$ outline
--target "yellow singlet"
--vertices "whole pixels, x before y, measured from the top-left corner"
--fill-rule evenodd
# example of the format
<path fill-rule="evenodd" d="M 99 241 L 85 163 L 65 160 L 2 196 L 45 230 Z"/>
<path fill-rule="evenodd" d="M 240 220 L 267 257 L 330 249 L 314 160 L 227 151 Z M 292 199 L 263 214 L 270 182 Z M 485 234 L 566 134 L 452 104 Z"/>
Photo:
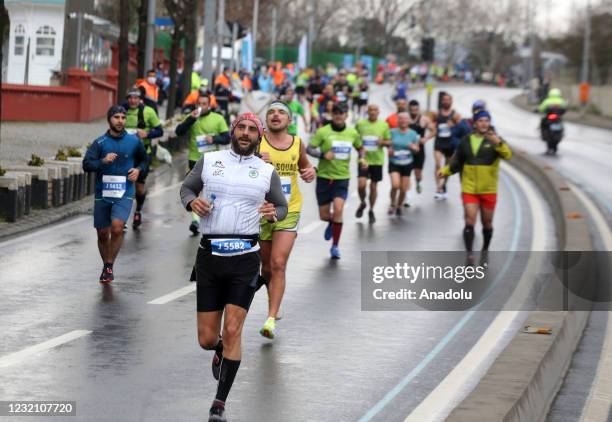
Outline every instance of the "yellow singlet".
<path fill-rule="evenodd" d="M 288 212 L 300 212 L 302 204 L 303 198 L 298 186 L 297 177 L 299 173 L 299 168 L 298 164 L 300 155 L 301 141 L 300 136 L 293 136 L 293 141 L 290 147 L 285 150 L 280 150 L 273 147 L 264 136 L 261 141 L 259 149 L 260 152 L 269 152 L 271 163 L 275 168 L 281 180 L 282 188 L 288 203 Z"/>

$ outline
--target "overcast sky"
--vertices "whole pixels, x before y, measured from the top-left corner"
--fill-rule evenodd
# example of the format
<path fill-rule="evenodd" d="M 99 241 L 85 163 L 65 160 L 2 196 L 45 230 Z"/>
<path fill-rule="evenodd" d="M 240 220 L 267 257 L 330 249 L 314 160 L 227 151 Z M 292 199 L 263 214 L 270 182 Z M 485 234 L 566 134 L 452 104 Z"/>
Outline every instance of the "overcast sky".
<path fill-rule="evenodd" d="M 554 34 L 567 31 L 574 15 L 581 12 L 590 1 L 591 6 L 597 6 L 603 4 L 608 4 L 612 5 L 612 0 L 530 0 L 537 6 L 537 19 L 536 24 L 538 29 L 541 31 L 547 28 Z"/>

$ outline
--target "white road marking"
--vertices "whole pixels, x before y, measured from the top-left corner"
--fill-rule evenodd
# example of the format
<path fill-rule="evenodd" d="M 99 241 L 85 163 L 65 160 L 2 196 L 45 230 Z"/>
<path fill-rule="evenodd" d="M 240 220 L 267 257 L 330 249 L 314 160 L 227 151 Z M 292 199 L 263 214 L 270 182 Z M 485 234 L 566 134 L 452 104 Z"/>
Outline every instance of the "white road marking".
<path fill-rule="evenodd" d="M 189 285 L 185 286 L 151 301 L 147 302 L 148 304 L 161 305 L 168 303 L 174 300 L 191 293 L 196 290 L 196 283 L 192 281 Z"/>
<path fill-rule="evenodd" d="M 0 358 L 0 368 L 4 368 L 21 362 L 31 356 L 53 348 L 89 334 L 93 331 L 86 330 L 75 330 L 44 342 L 10 354 Z"/>
<path fill-rule="evenodd" d="M 423 421 L 435 421 L 444 420 L 450 413 L 455 406 L 459 404 L 478 382 L 477 373 L 484 373 L 492 363 L 492 357 L 497 345 L 507 336 L 507 330 L 512 326 L 513 322 L 521 313 L 520 311 L 500 311 L 494 320 L 473 347 L 445 378 L 438 385 L 410 414 L 404 422 Z M 544 251 L 546 246 L 547 218 L 540 197 L 524 175 L 510 166 L 505 164 L 504 170 L 519 186 L 526 196 L 530 207 L 533 232 L 531 251 Z M 535 258 L 530 258 L 526 268 L 512 296 L 508 303 L 524 303 L 529 293 L 535 268 L 539 264 Z"/>
<path fill-rule="evenodd" d="M 299 228 L 298 234 L 308 234 L 312 232 L 318 228 L 323 225 L 323 221 L 318 220 L 320 221 L 316 221 L 312 222 L 300 229 Z"/>
<path fill-rule="evenodd" d="M 600 356 L 595 378 L 592 385 L 580 418 L 580 422 L 593 422 L 607 419 L 612 405 L 612 312 L 608 311 L 608 316 L 607 327 L 603 347 Z M 567 183 L 571 190 L 576 194 L 587 210 L 595 225 L 604 245 L 605 250 L 612 251 L 612 232 L 600 210 L 586 194 L 573 184 Z"/>

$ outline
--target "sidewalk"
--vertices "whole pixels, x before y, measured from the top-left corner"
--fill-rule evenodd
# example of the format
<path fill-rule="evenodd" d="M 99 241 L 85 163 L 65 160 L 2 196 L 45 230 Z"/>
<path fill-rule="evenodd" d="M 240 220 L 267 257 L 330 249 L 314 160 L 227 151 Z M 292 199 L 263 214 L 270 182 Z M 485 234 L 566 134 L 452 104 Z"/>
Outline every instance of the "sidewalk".
<path fill-rule="evenodd" d="M 607 117 L 593 114 L 586 114 L 583 118 L 578 111 L 568 111 L 564 114 L 563 119 L 570 122 L 604 129 L 612 130 L 612 119 Z M 519 94 L 511 100 L 514 105 L 526 111 L 531 112 L 538 106 L 535 105 L 527 105 L 527 96 L 524 94 Z"/>

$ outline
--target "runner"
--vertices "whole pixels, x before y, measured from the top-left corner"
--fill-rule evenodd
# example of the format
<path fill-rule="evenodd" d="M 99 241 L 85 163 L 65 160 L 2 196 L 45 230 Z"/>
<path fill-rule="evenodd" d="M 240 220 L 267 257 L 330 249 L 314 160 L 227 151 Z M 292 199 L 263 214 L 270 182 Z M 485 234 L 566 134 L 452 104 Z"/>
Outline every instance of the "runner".
<path fill-rule="evenodd" d="M 333 239 L 330 254 L 332 259 L 340 259 L 340 254 L 338 246 L 343 224 L 343 209 L 348 193 L 350 174 L 349 164 L 352 146 L 359 151 L 359 162 L 363 169 L 367 168 L 367 162 L 359 133 L 354 129 L 346 126 L 348 108 L 345 103 L 335 104 L 332 110 L 332 123 L 317 130 L 306 151 L 312 156 L 319 158 L 319 167 L 316 190 L 320 219 L 329 223 L 323 236 L 327 240 Z"/>
<path fill-rule="evenodd" d="M 369 225 L 375 223 L 374 207 L 377 197 L 377 185 L 382 179 L 382 168 L 384 164 L 384 146 L 389 146 L 391 137 L 390 131 L 387 123 L 378 119 L 379 113 L 379 106 L 372 104 L 367 107 L 368 119 L 359 120 L 355 128 L 360 134 L 366 154 L 366 159 L 368 163 L 367 169 L 358 168 L 358 191 L 361 202 L 356 212 L 356 218 L 361 218 L 366 207 L 366 196 L 367 180 L 370 179 L 370 195 L 369 197 L 370 209 L 368 213 L 369 221 Z"/>
<path fill-rule="evenodd" d="M 280 177 L 283 190 L 288 203 L 288 213 L 286 218 L 281 222 L 272 223 L 262 218 L 260 232 L 260 241 L 262 264 L 262 280 L 268 288 L 269 304 L 268 317 L 260 331 L 261 336 L 273 339 L 275 335 L 275 325 L 285 288 L 285 275 L 287 262 L 297 235 L 298 226 L 303 198 L 298 185 L 298 173 L 306 183 L 312 182 L 316 176 L 316 170 L 308 160 L 305 147 L 300 137 L 288 134 L 288 126 L 292 119 L 292 113 L 286 103 L 275 101 L 269 105 L 266 115 L 266 122 L 267 132 L 260 143 L 259 151 L 263 160 L 273 165 Z"/>
<path fill-rule="evenodd" d="M 83 171 L 96 173 L 96 183 L 94 209 L 94 226 L 97 230 L 98 246 L 103 263 L 103 269 L 99 279 L 103 284 L 114 280 L 113 265 L 121 247 L 123 239 L 123 228 L 130 215 L 135 190 L 134 183 L 146 165 L 147 158 L 145 148 L 137 136 L 129 134 L 125 131 L 125 124 L 127 112 L 123 106 L 116 105 L 108 109 L 107 120 L 109 124 L 109 130 L 103 135 L 95 140 L 88 149 L 83 160 Z"/>
<path fill-rule="evenodd" d="M 301 103 L 294 98 L 294 91 L 292 87 L 287 87 L 282 97 L 282 99 L 288 106 L 291 112 L 292 120 L 287 130 L 289 135 L 298 135 L 298 118 L 301 117 L 304 127 L 305 132 L 309 131 L 308 125 L 306 121 L 304 108 Z"/>
<path fill-rule="evenodd" d="M 421 183 L 422 179 L 422 171 L 425 159 L 425 145 L 427 141 L 433 138 L 435 129 L 432 123 L 427 116 L 422 115 L 420 109 L 420 103 L 416 100 L 411 100 L 409 103 L 409 127 L 419 135 L 419 151 L 414 153 L 414 168 L 416 184 L 416 190 L 419 195 L 422 191 Z M 427 129 L 429 132 L 428 136 L 425 136 Z M 403 206 L 410 206 L 407 202 Z"/>
<path fill-rule="evenodd" d="M 410 188 L 410 178 L 411 172 L 414 166 L 415 156 L 418 152 L 420 148 L 418 133 L 409 127 L 410 119 L 409 114 L 405 112 L 398 113 L 398 128 L 391 129 L 391 147 L 389 151 L 389 173 L 391 178 L 390 205 L 387 215 L 393 215 L 402 216 L 401 206 L 404 202 L 406 195 Z"/>
<path fill-rule="evenodd" d="M 231 149 L 208 153 L 202 157 L 184 181 L 180 193 L 182 202 L 188 211 L 194 211 L 201 216 L 201 229 L 203 234 L 197 254 L 195 269 L 197 285 L 197 316 L 198 338 L 200 346 L 206 350 L 215 350 L 212 367 L 214 379 L 219 380 L 215 399 L 210 410 L 209 421 L 220 422 L 225 421 L 225 403 L 241 362 L 241 340 L 242 328 L 256 289 L 260 266 L 258 238 L 260 215 L 270 221 L 282 221 L 287 214 L 287 203 L 282 191 L 280 179 L 273 166 L 254 156 L 263 132 L 262 125 L 257 116 L 246 112 L 236 118 L 232 126 Z M 223 325 L 222 342 L 219 336 L 222 319 Z"/>
<path fill-rule="evenodd" d="M 408 111 L 408 103 L 406 99 L 398 99 L 396 102 L 396 112 L 388 116 L 386 120 L 387 123 L 391 129 L 396 128 L 398 127 L 397 116 L 399 113 Z"/>
<path fill-rule="evenodd" d="M 160 121 L 155 111 L 150 107 L 142 103 L 140 90 L 136 88 L 127 92 L 127 112 L 125 124 L 126 131 L 130 134 L 136 135 L 144 144 L 147 155 L 147 162 L 140 173 L 135 185 L 136 189 L 135 195 L 136 203 L 136 209 L 133 218 L 133 229 L 138 229 L 142 223 L 142 216 L 141 212 L 146 198 L 146 179 L 148 175 L 153 156 L 153 150 L 151 140 L 163 136 L 163 129 Z"/>
<path fill-rule="evenodd" d="M 189 114 L 182 123 L 177 126 L 176 133 L 179 137 L 189 132 L 189 147 L 188 160 L 189 170 L 192 170 L 199 159 L 206 153 L 219 150 L 219 145 L 226 145 L 230 143 L 230 136 L 226 122 L 222 115 L 210 110 L 210 97 L 207 95 L 199 95 L 197 105 L 199 106 Z M 192 212 L 192 221 L 188 229 L 195 235 L 198 235 L 199 223 L 199 217 L 196 212 Z"/>
<path fill-rule="evenodd" d="M 461 172 L 461 182 L 464 210 L 465 226 L 463 232 L 465 247 L 471 259 L 474 239 L 474 228 L 479 210 L 483 229 L 483 251 L 488 251 L 493 232 L 493 227 L 492 223 L 497 199 L 497 192 L 500 158 L 508 160 L 512 157 L 512 152 L 507 143 L 492 130 L 490 125 L 491 117 L 487 111 L 481 110 L 474 115 L 474 129 L 472 133 L 462 139 L 455 153 L 450 160 L 448 165 L 440 170 L 439 177 L 445 178 L 454 173 Z"/>
<path fill-rule="evenodd" d="M 451 95 L 445 92 L 440 92 L 439 112 L 434 113 L 433 120 L 435 123 L 435 142 L 434 146 L 435 168 L 435 173 L 437 189 L 434 197 L 438 200 L 443 200 L 447 199 L 445 178 L 439 178 L 439 171 L 442 166 L 443 159 L 446 165 L 456 149 L 454 147 L 451 128 L 461 120 L 461 116 L 452 107 L 452 99 Z"/>

